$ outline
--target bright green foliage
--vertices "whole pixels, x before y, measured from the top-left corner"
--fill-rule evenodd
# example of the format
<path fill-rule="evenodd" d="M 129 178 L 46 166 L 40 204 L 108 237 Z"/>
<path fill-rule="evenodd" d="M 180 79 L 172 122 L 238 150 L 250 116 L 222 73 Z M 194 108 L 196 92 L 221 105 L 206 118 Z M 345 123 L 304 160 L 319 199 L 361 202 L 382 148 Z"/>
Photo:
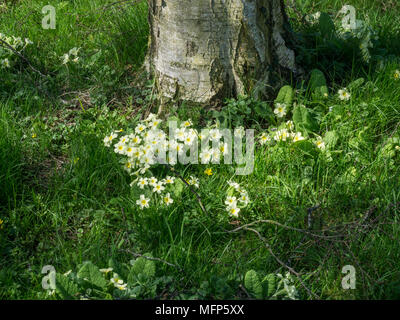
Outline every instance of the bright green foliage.
<path fill-rule="evenodd" d="M 126 299 L 131 298 L 140 299 L 149 295 L 153 296 L 171 282 L 171 278 L 165 277 L 156 278 L 156 267 L 155 262 L 141 257 L 131 261 L 131 264 L 119 264 L 114 261 L 110 261 L 111 267 L 104 269 L 100 269 L 91 262 L 85 262 L 80 268 L 76 275 L 71 271 L 63 275 L 56 273 L 56 285 L 55 296 L 65 299 L 111 299 L 115 298 L 122 299 Z M 151 257 L 150 253 L 145 256 Z"/>
<path fill-rule="evenodd" d="M 295 125 L 298 130 L 308 132 L 317 132 L 319 128 L 319 125 L 312 112 L 313 111 L 309 109 L 303 105 L 298 105 L 294 108 L 293 113 L 293 121 Z"/>
<path fill-rule="evenodd" d="M 284 277 L 280 274 L 269 274 L 262 276 L 254 270 L 249 270 L 245 275 L 244 281 L 244 285 L 247 291 L 253 296 L 257 299 L 297 299 L 297 291 L 293 283 L 293 278 L 287 273 Z M 261 277 L 263 277 L 261 282 Z"/>
<path fill-rule="evenodd" d="M 155 276 L 156 269 L 154 261 L 149 260 L 142 257 L 137 258 L 139 259 L 133 260 L 131 261 L 132 267 L 129 276 L 134 277 L 140 277 L 142 274 L 145 278 L 149 279 Z M 151 257 L 151 255 L 149 254 L 144 254 L 144 256 Z"/>
<path fill-rule="evenodd" d="M 329 148 L 332 149 L 335 147 L 339 140 L 339 137 L 336 131 L 328 131 L 325 133 L 324 140 L 324 141 Z"/>
<path fill-rule="evenodd" d="M 278 103 L 282 103 L 286 105 L 289 109 L 292 107 L 294 96 L 294 92 L 293 88 L 289 85 L 286 85 L 281 88 L 276 99 L 275 100 L 275 104 Z"/>
<path fill-rule="evenodd" d="M 244 283 L 245 287 L 249 293 L 253 295 L 258 299 L 262 299 L 263 297 L 263 287 L 258 275 L 256 271 L 252 270 L 250 270 L 245 274 Z"/>
<path fill-rule="evenodd" d="M 242 125 L 257 126 L 261 122 L 270 122 L 273 116 L 272 110 L 268 103 L 264 101 L 257 100 L 250 96 L 242 96 L 237 99 L 227 99 L 226 104 L 221 111 L 212 110 L 211 115 L 222 127 L 226 128 L 244 126 Z M 290 94 L 287 95 L 285 90 L 285 99 L 290 101 Z"/>
<path fill-rule="evenodd" d="M 93 264 L 94 263 L 89 262 L 85 262 L 82 266 L 77 273 L 77 277 L 82 280 L 88 283 L 91 287 L 95 287 L 99 290 L 104 290 L 107 286 L 108 285 L 103 275 L 99 270 L 100 269 Z"/>
<path fill-rule="evenodd" d="M 263 290 L 264 296 L 268 297 L 272 297 L 275 292 L 276 292 L 277 286 L 277 280 L 275 275 L 273 274 L 267 274 L 262 281 Z"/>
<path fill-rule="evenodd" d="M 67 300 L 75 299 L 78 297 L 79 293 L 79 287 L 77 283 L 69 276 L 64 275 L 60 274 L 56 274 L 56 290 L 59 295 L 64 299 L 69 299 Z"/>

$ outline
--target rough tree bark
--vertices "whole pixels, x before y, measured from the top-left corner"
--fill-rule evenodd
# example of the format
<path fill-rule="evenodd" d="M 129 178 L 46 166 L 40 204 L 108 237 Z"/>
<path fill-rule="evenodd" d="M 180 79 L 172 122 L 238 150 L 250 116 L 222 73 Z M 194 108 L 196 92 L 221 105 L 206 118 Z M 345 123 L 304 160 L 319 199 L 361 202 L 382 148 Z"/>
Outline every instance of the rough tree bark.
<path fill-rule="evenodd" d="M 146 66 L 155 78 L 158 91 L 162 97 L 208 104 L 230 97 L 242 94 L 253 88 L 265 85 L 275 87 L 278 76 L 282 71 L 297 73 L 294 53 L 287 43 L 288 35 L 286 29 L 287 18 L 285 13 L 283 0 L 149 0 L 149 10 L 150 38 Z"/>

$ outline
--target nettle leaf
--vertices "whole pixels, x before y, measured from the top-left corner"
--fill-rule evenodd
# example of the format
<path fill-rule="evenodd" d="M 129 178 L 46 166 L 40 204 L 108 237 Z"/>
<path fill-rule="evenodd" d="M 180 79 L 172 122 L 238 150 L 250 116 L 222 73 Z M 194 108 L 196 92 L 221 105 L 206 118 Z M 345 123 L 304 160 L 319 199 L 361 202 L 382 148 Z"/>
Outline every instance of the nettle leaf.
<path fill-rule="evenodd" d="M 62 274 L 56 273 L 56 292 L 60 294 L 63 299 L 75 299 L 79 293 L 79 288 L 78 284 L 74 282 L 71 278 Z"/>
<path fill-rule="evenodd" d="M 103 275 L 99 270 L 99 268 L 89 261 L 85 262 L 78 272 L 77 277 L 84 280 L 92 285 L 93 285 L 99 289 L 104 289 L 107 287 L 108 283 L 105 279 Z"/>
<path fill-rule="evenodd" d="M 297 106 L 296 106 L 293 112 L 293 121 L 296 126 L 297 129 L 303 131 L 314 132 L 318 131 L 319 127 L 319 125 L 317 121 L 313 115 L 312 116 L 311 111 L 304 106 L 303 105 L 299 105 Z"/>
<path fill-rule="evenodd" d="M 326 79 L 323 73 L 323 72 L 318 69 L 313 69 L 311 72 L 309 84 L 310 91 L 314 97 L 319 98 L 326 96 L 328 93 L 328 89 Z"/>
<path fill-rule="evenodd" d="M 262 299 L 263 297 L 263 287 L 258 275 L 256 271 L 252 270 L 249 270 L 245 275 L 244 281 L 244 285 L 247 291 L 253 295 L 258 299 Z"/>
<path fill-rule="evenodd" d="M 286 85 L 281 88 L 276 99 L 275 98 L 275 103 L 283 103 L 289 108 L 292 106 L 293 102 L 294 95 L 294 91 L 292 87 L 290 85 Z"/>

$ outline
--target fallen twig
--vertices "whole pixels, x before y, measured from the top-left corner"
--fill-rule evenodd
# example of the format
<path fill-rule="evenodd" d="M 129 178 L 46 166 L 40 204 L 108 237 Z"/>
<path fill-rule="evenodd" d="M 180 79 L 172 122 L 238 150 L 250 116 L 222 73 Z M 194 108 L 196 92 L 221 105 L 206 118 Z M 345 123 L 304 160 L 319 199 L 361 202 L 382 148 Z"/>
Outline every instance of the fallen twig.
<path fill-rule="evenodd" d="M 228 233 L 234 233 L 246 228 L 253 226 L 256 224 L 263 223 L 275 225 L 283 228 L 289 230 L 296 231 L 302 233 L 304 233 L 313 237 L 321 238 L 323 239 L 338 238 L 342 236 L 340 235 L 332 235 L 328 236 L 326 235 L 316 234 L 304 229 L 301 229 L 284 225 L 276 221 L 272 220 L 258 220 L 245 225 L 244 225 L 232 230 L 226 231 Z"/>
<path fill-rule="evenodd" d="M 33 71 L 37 73 L 43 77 L 47 77 L 47 75 L 46 75 L 34 67 L 31 63 L 26 57 L 16 50 L 10 45 L 5 41 L 1 39 L 0 40 L 0 44 L 1 44 L 6 47 L 23 60 L 24 60 Z"/>
<path fill-rule="evenodd" d="M 280 259 L 275 255 L 266 239 L 256 230 L 251 228 L 246 228 L 243 229 L 247 230 L 252 232 L 255 233 L 264 244 L 266 248 L 279 264 L 285 268 L 291 273 L 296 276 L 303 288 L 307 291 L 310 296 L 314 296 L 315 298 L 320 299 L 320 297 L 311 291 L 304 283 L 301 278 L 301 274 L 297 272 L 291 267 L 286 264 Z"/>

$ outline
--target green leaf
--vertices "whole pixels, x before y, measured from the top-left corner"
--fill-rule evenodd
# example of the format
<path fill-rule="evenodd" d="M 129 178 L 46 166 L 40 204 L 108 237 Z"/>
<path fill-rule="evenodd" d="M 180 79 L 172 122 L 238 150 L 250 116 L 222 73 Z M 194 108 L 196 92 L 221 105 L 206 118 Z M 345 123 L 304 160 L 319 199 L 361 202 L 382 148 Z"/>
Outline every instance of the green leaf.
<path fill-rule="evenodd" d="M 103 275 L 99 270 L 99 268 L 89 261 L 85 262 L 78 272 L 77 275 L 78 278 L 83 279 L 92 285 L 98 288 L 99 289 L 104 289 L 107 287 L 108 283 L 105 279 Z"/>
<path fill-rule="evenodd" d="M 289 108 L 291 108 L 292 104 L 293 104 L 294 92 L 293 88 L 289 85 L 286 85 L 281 88 L 276 99 L 275 98 L 275 103 L 283 103 Z"/>
<path fill-rule="evenodd" d="M 150 279 L 154 277 L 156 272 L 156 269 L 155 262 L 151 260 L 147 259 L 143 257 L 140 257 L 135 260 L 132 260 L 132 265 L 130 275 L 129 274 L 130 279 L 134 280 L 135 276 L 136 278 L 141 277 L 139 278 L 145 277 L 146 279 Z M 147 253 L 143 256 L 150 257 L 151 257 L 151 253 Z"/>
<path fill-rule="evenodd" d="M 297 129 L 303 131 L 314 132 L 318 131 L 319 127 L 319 125 L 317 121 L 311 113 L 306 107 L 302 105 L 297 105 L 299 106 L 296 106 L 293 112 L 293 121 L 296 126 Z"/>
<path fill-rule="evenodd" d="M 267 274 L 262 281 L 264 296 L 267 297 L 272 297 L 276 291 L 277 288 L 276 283 L 276 276 L 273 274 Z"/>
<path fill-rule="evenodd" d="M 262 299 L 263 297 L 263 287 L 256 271 L 252 270 L 249 270 L 246 274 L 244 280 L 244 285 L 247 291 L 253 295 L 258 299 Z"/>
<path fill-rule="evenodd" d="M 63 274 L 56 273 L 56 292 L 60 294 L 63 299 L 75 299 L 79 293 L 79 288 L 78 286 L 70 277 L 62 275 Z"/>

